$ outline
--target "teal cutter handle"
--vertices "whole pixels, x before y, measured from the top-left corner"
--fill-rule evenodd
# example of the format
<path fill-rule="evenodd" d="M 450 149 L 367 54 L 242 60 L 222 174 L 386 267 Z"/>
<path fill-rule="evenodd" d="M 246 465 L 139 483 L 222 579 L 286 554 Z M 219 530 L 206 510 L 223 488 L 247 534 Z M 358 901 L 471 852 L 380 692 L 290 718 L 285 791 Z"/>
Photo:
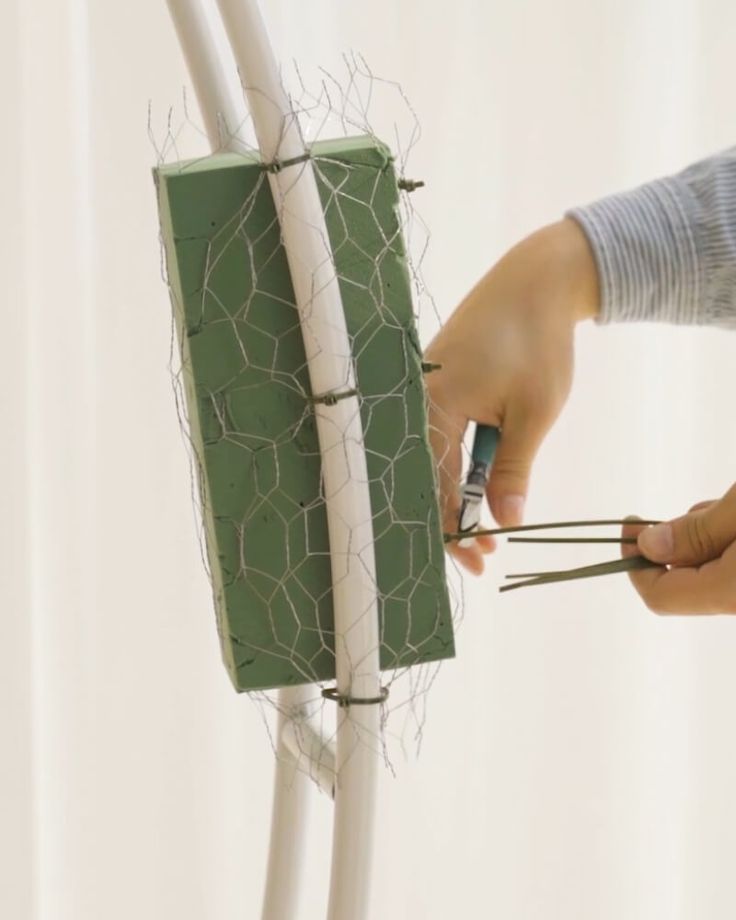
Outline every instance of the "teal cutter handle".
<path fill-rule="evenodd" d="M 470 468 L 462 492 L 462 501 L 459 516 L 458 532 L 470 534 L 479 525 L 481 506 L 500 435 L 500 428 L 477 423 L 473 443 Z"/>

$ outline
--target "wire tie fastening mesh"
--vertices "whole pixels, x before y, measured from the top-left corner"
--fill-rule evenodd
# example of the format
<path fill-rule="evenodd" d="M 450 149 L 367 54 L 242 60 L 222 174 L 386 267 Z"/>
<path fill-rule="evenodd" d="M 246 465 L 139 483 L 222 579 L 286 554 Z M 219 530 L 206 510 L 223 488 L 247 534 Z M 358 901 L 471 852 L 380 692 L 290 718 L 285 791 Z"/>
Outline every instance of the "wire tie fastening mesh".
<path fill-rule="evenodd" d="M 337 703 L 340 708 L 345 708 L 354 705 L 375 705 L 384 703 L 388 697 L 389 693 L 389 687 L 381 687 L 380 695 L 376 697 L 362 698 L 340 695 L 336 687 L 326 688 L 322 689 L 322 696 Z"/>
<path fill-rule="evenodd" d="M 421 368 L 423 373 L 430 373 L 442 369 L 442 364 L 429 362 L 421 362 Z"/>
<path fill-rule="evenodd" d="M 314 404 L 323 404 L 329 406 L 335 405 L 338 401 L 355 396 L 358 396 L 358 390 L 353 388 L 344 391 L 327 393 L 320 396 L 309 396 L 308 401 Z"/>
<path fill-rule="evenodd" d="M 311 153 L 305 151 L 305 153 L 295 157 L 283 160 L 275 159 L 271 162 L 262 164 L 262 169 L 268 172 L 276 173 L 290 166 L 305 162 L 311 159 Z"/>
<path fill-rule="evenodd" d="M 403 178 L 398 179 L 398 186 L 400 190 L 411 192 L 415 191 L 417 189 L 425 186 L 425 182 L 422 180 L 414 180 Z"/>

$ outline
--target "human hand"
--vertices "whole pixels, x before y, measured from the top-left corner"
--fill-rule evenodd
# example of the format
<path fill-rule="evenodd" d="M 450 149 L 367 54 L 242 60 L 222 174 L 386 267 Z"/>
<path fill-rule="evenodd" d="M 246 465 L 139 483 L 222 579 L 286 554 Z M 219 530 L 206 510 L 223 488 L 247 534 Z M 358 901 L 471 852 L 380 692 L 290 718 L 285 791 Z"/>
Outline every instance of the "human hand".
<path fill-rule="evenodd" d="M 653 527 L 646 527 L 633 523 L 622 526 L 622 537 L 637 537 L 637 544 L 622 544 L 622 556 L 642 554 L 653 561 L 663 563 L 662 567 L 629 571 L 629 578 L 649 609 L 659 614 L 699 614 L 736 613 L 736 483 L 721 499 L 701 502 L 692 506 L 687 514 Z M 667 529 L 671 534 L 667 543 Z M 661 534 L 660 541 L 654 539 Z"/>
<path fill-rule="evenodd" d="M 441 369 L 427 375 L 430 440 L 438 469 L 444 532 L 456 532 L 460 505 L 461 445 L 469 420 L 502 428 L 486 492 L 493 516 L 500 526 L 520 525 L 533 461 L 541 442 L 561 411 L 571 388 L 573 372 L 574 331 L 576 322 L 596 314 L 599 302 L 598 277 L 592 252 L 583 231 L 573 219 L 566 219 L 539 230 L 515 246 L 483 277 L 446 322 L 425 353 L 426 360 L 441 365 Z M 483 555 L 496 549 L 494 538 L 478 536 L 468 548 L 449 543 L 448 551 L 472 573 L 483 572 Z"/>

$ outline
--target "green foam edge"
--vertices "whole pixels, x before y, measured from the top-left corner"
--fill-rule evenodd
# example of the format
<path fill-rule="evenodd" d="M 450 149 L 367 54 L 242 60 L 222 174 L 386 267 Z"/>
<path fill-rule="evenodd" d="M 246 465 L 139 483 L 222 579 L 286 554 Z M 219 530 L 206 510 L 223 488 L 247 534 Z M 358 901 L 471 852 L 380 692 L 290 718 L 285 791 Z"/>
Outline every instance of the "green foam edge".
<path fill-rule="evenodd" d="M 335 677 L 332 597 L 326 515 L 320 488 L 320 459 L 303 345 L 290 277 L 266 173 L 255 157 L 224 153 L 154 169 L 174 319 L 182 360 L 181 372 L 190 440 L 197 460 L 207 554 L 223 659 L 235 688 L 241 692 L 330 679 Z M 379 604 L 381 669 L 391 670 L 454 656 L 452 617 L 446 584 L 444 552 L 432 457 L 428 442 L 421 355 L 413 313 L 410 280 L 399 215 L 399 192 L 391 152 L 372 137 L 317 142 L 311 149 L 353 349 L 370 482 Z"/>

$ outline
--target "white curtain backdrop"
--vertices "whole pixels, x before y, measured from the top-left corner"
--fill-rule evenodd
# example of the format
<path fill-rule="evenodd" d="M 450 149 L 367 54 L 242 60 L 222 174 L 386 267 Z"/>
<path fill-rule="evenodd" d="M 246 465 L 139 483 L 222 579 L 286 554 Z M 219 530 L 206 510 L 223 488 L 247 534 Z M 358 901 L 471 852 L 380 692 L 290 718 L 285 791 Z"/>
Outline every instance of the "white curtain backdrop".
<path fill-rule="evenodd" d="M 233 692 L 220 661 L 211 599 L 197 544 L 186 455 L 177 423 L 169 374 L 170 306 L 161 273 L 147 108 L 159 132 L 188 80 L 163 1 L 4 0 L 0 25 L 2 333 L 0 599 L 0 916 L 21 920 L 244 920 L 258 917 L 265 865 L 273 757 L 257 708 Z M 469 579 L 456 659 L 444 665 L 431 693 L 422 753 L 382 777 L 372 917 L 393 920 L 478 917 L 512 920 L 728 920 L 736 916 L 736 730 L 736 620 L 723 618 L 660 618 L 646 610 L 624 575 L 499 595 L 503 575 L 531 562 L 552 566 L 613 557 L 615 550 L 503 546 L 483 579 Z M 569 207 L 662 175 L 736 142 L 736 7 L 725 0 L 524 0 L 512 3 L 373 0 L 371 4 L 271 1 L 264 5 L 281 57 L 338 69 L 342 50 L 362 51 L 377 75 L 400 81 L 424 126 L 411 173 L 428 184 L 414 199 L 433 232 L 426 276 L 444 315 L 508 245 Z M 590 322 L 578 330 L 574 393 L 538 456 L 528 506 L 528 521 L 626 515 L 674 517 L 699 500 L 721 496 L 736 478 L 736 333 L 649 325 L 596 328 Z M 330 806 L 322 797 L 315 805 L 302 918 L 322 918 L 326 901 Z M 190 134 L 184 155 L 205 154 L 206 143 Z"/>

